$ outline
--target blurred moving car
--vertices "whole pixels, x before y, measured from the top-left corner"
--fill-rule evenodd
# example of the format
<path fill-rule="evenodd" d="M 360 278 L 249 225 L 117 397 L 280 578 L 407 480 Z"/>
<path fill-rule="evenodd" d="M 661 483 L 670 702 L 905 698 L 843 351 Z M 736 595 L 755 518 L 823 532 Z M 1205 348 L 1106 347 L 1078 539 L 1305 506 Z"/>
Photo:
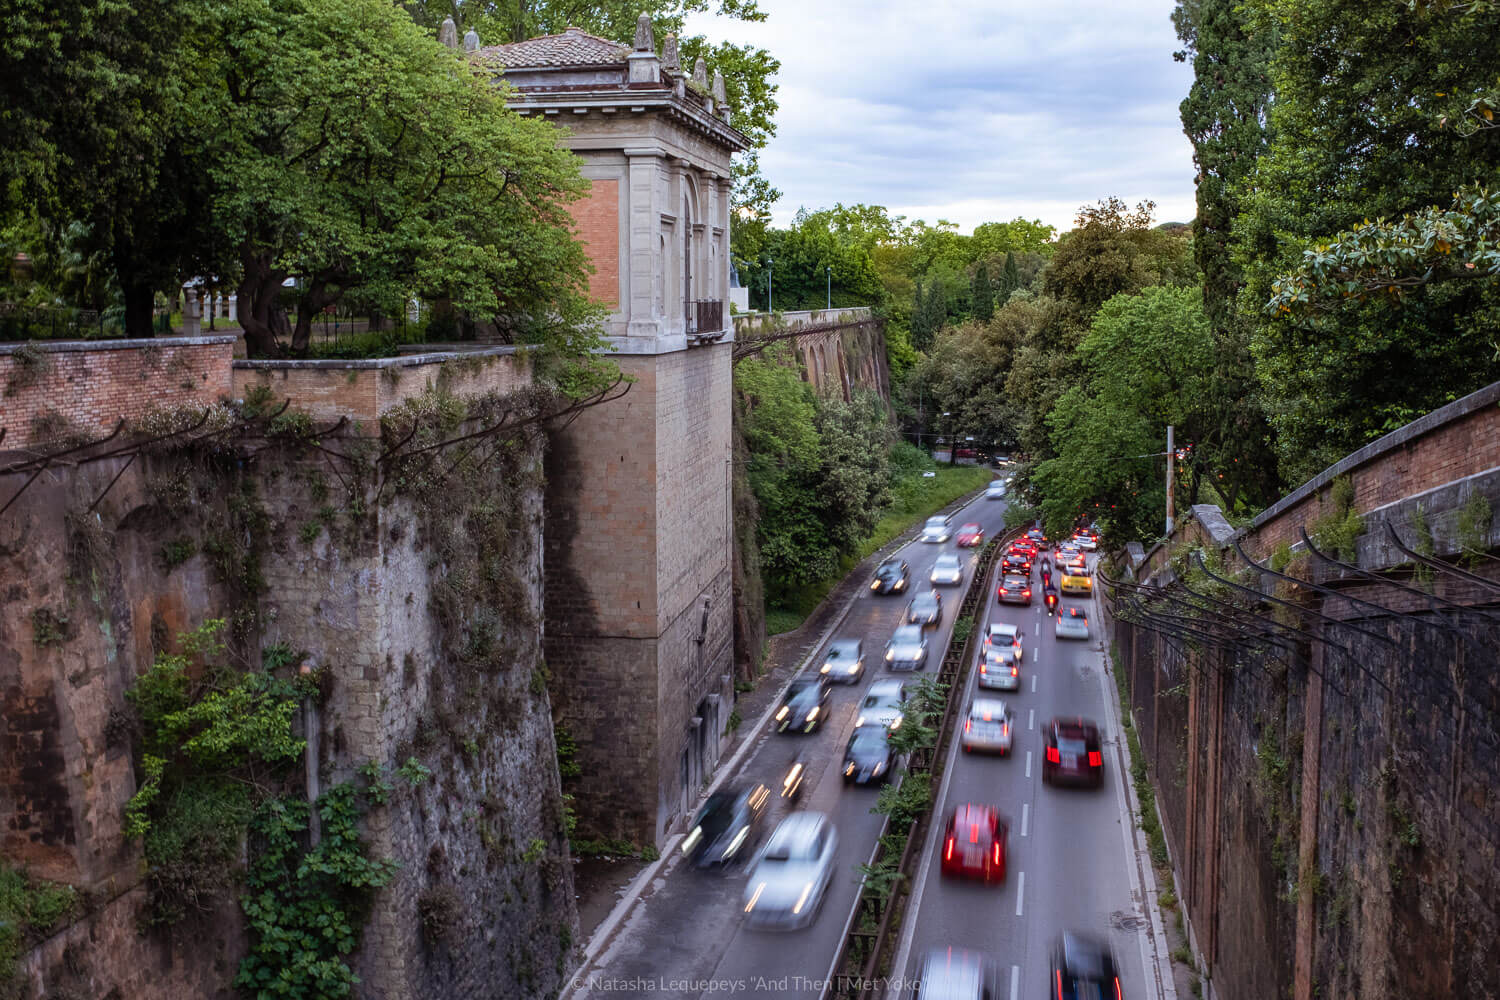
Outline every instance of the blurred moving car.
<path fill-rule="evenodd" d="M 888 781 L 895 766 L 895 753 L 889 743 L 889 731 L 886 726 L 878 724 L 865 724 L 857 726 L 851 735 L 844 758 L 843 777 L 846 784 L 865 784 Z"/>
<path fill-rule="evenodd" d="M 905 624 L 897 627 L 885 649 L 885 660 L 892 671 L 924 670 L 927 664 L 929 647 L 923 626 Z"/>
<path fill-rule="evenodd" d="M 856 683 L 864 677 L 865 657 L 861 639 L 835 639 L 829 644 L 819 673 L 829 680 L 847 683 Z"/>
<path fill-rule="evenodd" d="M 928 518 L 920 536 L 920 541 L 927 543 L 946 543 L 951 536 L 950 519 L 947 515 L 935 515 Z"/>
<path fill-rule="evenodd" d="M 962 583 L 964 575 L 963 561 L 958 555 L 951 553 L 943 553 L 937 557 L 928 579 L 932 585 L 957 585 Z"/>
<path fill-rule="evenodd" d="M 727 865 L 748 854 L 762 820 L 770 792 L 765 785 L 756 783 L 748 786 L 723 788 L 711 794 L 694 818 L 689 832 L 680 849 L 695 866 L 705 869 Z"/>
<path fill-rule="evenodd" d="M 962 737 L 963 752 L 991 752 L 1006 756 L 1012 750 L 1012 722 L 1011 715 L 1005 703 L 999 699 L 976 697 L 971 704 L 964 726 Z"/>
<path fill-rule="evenodd" d="M 1031 590 L 1029 580 L 1019 575 L 1008 574 L 1004 576 L 997 590 L 997 598 L 1002 603 L 1009 603 L 1030 606 L 1032 602 Z"/>
<path fill-rule="evenodd" d="M 891 679 L 877 680 L 868 688 L 856 718 L 855 726 L 878 725 L 893 729 L 899 727 L 903 718 L 902 708 L 907 696 L 907 684 Z"/>
<path fill-rule="evenodd" d="M 1044 533 L 1039 528 L 1032 528 L 1026 533 L 1026 537 L 1037 547 L 1038 551 L 1049 549 L 1049 543 Z"/>
<path fill-rule="evenodd" d="M 823 814 L 815 812 L 794 812 L 779 824 L 754 863 L 744 891 L 744 911 L 747 923 L 753 926 L 792 929 L 810 924 L 819 911 L 833 873 L 837 839 L 836 830 Z"/>
<path fill-rule="evenodd" d="M 990 649 L 1008 645 L 1014 649 L 1018 659 L 1022 657 L 1023 651 L 1023 637 L 1019 627 L 1008 623 L 991 622 L 987 627 L 983 642 L 983 651 L 988 652 Z"/>
<path fill-rule="evenodd" d="M 955 542 L 958 547 L 973 547 L 981 545 L 985 534 L 982 526 L 977 523 L 970 522 L 960 526 L 956 536 Z"/>
<path fill-rule="evenodd" d="M 1011 550 L 1005 555 L 1002 562 L 1002 572 L 1029 576 L 1032 564 L 1031 558 L 1023 552 Z"/>
<path fill-rule="evenodd" d="M 915 996 L 925 1000 L 1000 1000 L 998 968 L 993 960 L 982 954 L 951 948 L 933 949 L 923 956 L 919 969 Z"/>
<path fill-rule="evenodd" d="M 794 804 L 798 801 L 807 776 L 810 762 L 806 750 L 799 749 L 788 764 L 782 781 L 781 792 L 781 797 Z"/>
<path fill-rule="evenodd" d="M 1059 556 L 1058 565 L 1062 570 L 1071 570 L 1081 574 L 1087 573 L 1087 558 L 1080 550 L 1072 553 L 1065 558 Z"/>
<path fill-rule="evenodd" d="M 915 624 L 924 627 L 936 627 L 941 623 L 942 611 L 941 595 L 936 590 L 929 590 L 916 594 L 906 609 L 905 620 L 908 624 Z"/>
<path fill-rule="evenodd" d="M 1074 571 L 1070 568 L 1064 572 L 1060 580 L 1060 594 L 1067 596 L 1089 596 L 1092 592 L 1092 579 L 1086 573 Z"/>
<path fill-rule="evenodd" d="M 1049 989 L 1054 1000 L 1123 1000 L 1118 967 L 1111 950 L 1102 938 L 1067 930 L 1060 935 L 1051 948 L 1051 967 Z"/>
<path fill-rule="evenodd" d="M 1103 781 L 1102 745 L 1098 728 L 1093 721 L 1079 717 L 1071 718 L 1058 717 L 1047 721 L 1043 727 L 1044 755 L 1042 775 L 1045 784 L 1070 784 L 1099 788 Z"/>
<path fill-rule="evenodd" d="M 804 674 L 796 677 L 790 682 L 782 698 L 781 704 L 773 718 L 778 732 L 788 731 L 810 733 L 820 726 L 827 716 L 826 704 L 831 692 L 827 679 L 820 675 Z"/>
<path fill-rule="evenodd" d="M 1011 646 L 998 646 L 981 651 L 978 662 L 978 672 L 977 685 L 980 689 L 989 689 L 1011 691 L 1019 691 L 1021 682 L 1019 674 L 1020 662 L 1016 649 Z"/>
<path fill-rule="evenodd" d="M 1090 552 L 1097 550 L 1099 539 L 1098 534 L 1092 530 L 1082 529 L 1075 534 L 1074 539 L 1080 549 Z"/>
<path fill-rule="evenodd" d="M 893 557 L 885 560 L 877 567 L 870 589 L 879 594 L 899 593 L 905 590 L 908 584 L 909 572 L 908 564 L 900 558 Z"/>
<path fill-rule="evenodd" d="M 1004 480 L 994 479 L 986 486 L 985 499 L 990 500 L 1003 499 L 1005 496 L 1006 488 Z"/>
<path fill-rule="evenodd" d="M 1008 827 L 993 806 L 967 803 L 958 806 L 950 817 L 942 844 L 942 873 L 946 876 L 980 879 L 985 882 L 1003 882 L 1006 874 L 1006 842 Z"/>
<path fill-rule="evenodd" d="M 1067 638 L 1087 640 L 1089 636 L 1087 620 L 1086 616 L 1082 610 L 1076 607 L 1070 607 L 1059 609 L 1055 629 L 1056 638 L 1061 639 Z"/>

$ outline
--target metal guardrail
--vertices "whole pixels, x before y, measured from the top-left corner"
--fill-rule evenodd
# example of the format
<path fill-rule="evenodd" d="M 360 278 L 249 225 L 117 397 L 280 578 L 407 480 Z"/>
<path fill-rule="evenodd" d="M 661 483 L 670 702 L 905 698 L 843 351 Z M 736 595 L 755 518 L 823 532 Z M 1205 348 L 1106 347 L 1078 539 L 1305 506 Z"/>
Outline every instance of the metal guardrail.
<path fill-rule="evenodd" d="M 823 990 L 823 1000 L 849 1000 L 868 996 L 879 987 L 882 960 L 894 919 L 904 912 L 916 858 L 931 819 L 933 803 L 907 830 L 904 850 L 896 868 L 901 878 L 888 896 L 881 896 L 862 884 L 849 930 L 834 966 L 834 974 Z M 927 775 L 930 784 L 941 782 L 942 770 L 961 709 L 966 671 L 980 629 L 977 614 L 988 594 L 990 579 L 1000 552 L 1009 539 L 1019 535 L 1022 529 L 1013 529 L 991 539 L 983 550 L 975 573 L 967 586 L 955 623 L 967 616 L 973 624 L 961 648 L 955 649 L 951 636 L 936 679 L 947 686 L 944 712 L 935 746 L 912 751 L 903 780 L 913 775 Z M 884 839 L 889 831 L 889 820 L 882 826 L 872 864 L 878 864 L 884 858 Z M 862 929 L 873 922 L 874 930 Z"/>

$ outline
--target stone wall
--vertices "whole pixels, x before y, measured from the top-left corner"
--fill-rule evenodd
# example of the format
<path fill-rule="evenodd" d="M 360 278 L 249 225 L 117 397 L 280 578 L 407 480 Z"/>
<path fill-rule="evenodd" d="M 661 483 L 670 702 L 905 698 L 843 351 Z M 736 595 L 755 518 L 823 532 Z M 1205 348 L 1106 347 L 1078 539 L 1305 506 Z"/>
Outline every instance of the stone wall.
<path fill-rule="evenodd" d="M 1147 757 L 1195 947 L 1205 964 L 1213 995 L 1246 1000 L 1274 996 L 1311 997 L 1500 996 L 1493 972 L 1500 962 L 1500 778 L 1500 563 L 1492 554 L 1500 542 L 1500 383 L 1437 411 L 1351 455 L 1235 533 L 1212 508 L 1195 508 L 1169 542 L 1146 553 L 1131 575 L 1185 596 L 1183 577 L 1201 594 L 1209 584 L 1182 557 L 1195 547 L 1250 593 L 1223 590 L 1249 617 L 1217 611 L 1199 615 L 1198 634 L 1175 633 L 1165 619 L 1145 620 L 1120 597 L 1112 608 L 1115 660 Z M 1334 510 L 1332 482 L 1346 475 L 1362 523 L 1343 564 L 1315 556 L 1301 543 L 1299 527 L 1316 536 L 1319 520 Z M 1388 525 L 1409 546 L 1446 562 L 1433 569 L 1417 566 L 1389 540 Z M 1273 554 L 1292 583 L 1240 561 L 1233 540 L 1265 565 Z"/>
<path fill-rule="evenodd" d="M 257 663 L 261 646 L 284 642 L 322 672 L 323 699 L 309 708 L 310 797 L 373 762 L 393 785 L 391 799 L 364 818 L 371 853 L 401 865 L 391 885 L 377 894 L 355 968 L 363 981 L 356 996 L 394 1000 L 423 996 L 526 997 L 551 995 L 571 959 L 576 920 L 540 632 L 543 432 L 533 427 L 454 478 L 381 492 L 374 476 L 294 441 L 239 453 L 232 436 L 209 448 L 117 458 L 44 473 L 0 519 L 0 682 L 7 706 L 0 720 L 0 801 L 6 858 L 38 876 L 79 886 L 88 902 L 79 918 L 23 957 L 29 996 L 225 997 L 247 943 L 232 893 L 177 928 L 136 933 L 146 900 L 140 846 L 121 835 L 123 807 L 136 790 L 132 713 L 124 693 L 174 635 L 213 617 L 229 618 L 236 655 Z M 354 366 L 352 379 L 317 368 L 286 376 L 287 385 L 357 385 L 370 369 Z M 320 439 L 323 449 L 367 452 L 352 430 Z M 395 775 L 412 758 L 431 773 L 415 784 Z M 0 474 L 0 497 L 10 497 L 26 477 Z M 394 405 L 380 382 L 367 416 Z M 246 588 L 241 557 L 250 557 L 262 585 Z M 424 375 L 405 381 L 412 396 L 430 380 Z M 213 546 L 228 539 L 233 552 L 227 563 Z M 506 358 L 476 376 L 507 371 Z"/>
<path fill-rule="evenodd" d="M 99 437 L 113 430 L 121 418 L 137 419 L 170 398 L 174 403 L 207 405 L 230 393 L 229 367 L 233 353 L 235 336 L 211 336 L 102 341 L 46 341 L 0 344 L 0 452 L 30 448 L 75 434 Z"/>
<path fill-rule="evenodd" d="M 889 375 L 882 320 L 875 318 L 868 307 L 848 307 L 829 310 L 811 310 L 769 314 L 760 312 L 736 315 L 734 319 L 736 339 L 743 341 L 805 327 L 822 327 L 837 323 L 837 327 L 790 339 L 795 360 L 804 380 L 810 382 L 817 390 L 835 392 L 848 401 L 855 385 L 873 391 L 890 402 Z"/>

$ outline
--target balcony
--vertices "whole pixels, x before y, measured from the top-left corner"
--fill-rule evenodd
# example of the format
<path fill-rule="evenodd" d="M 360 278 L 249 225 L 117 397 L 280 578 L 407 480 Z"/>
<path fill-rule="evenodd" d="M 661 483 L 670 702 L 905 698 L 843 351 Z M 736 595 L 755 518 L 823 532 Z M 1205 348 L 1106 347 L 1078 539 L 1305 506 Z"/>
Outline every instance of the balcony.
<path fill-rule="evenodd" d="M 718 339 L 724 334 L 724 300 L 714 299 L 712 300 L 688 300 L 684 302 L 686 332 L 688 337 L 698 342 L 708 343 Z"/>

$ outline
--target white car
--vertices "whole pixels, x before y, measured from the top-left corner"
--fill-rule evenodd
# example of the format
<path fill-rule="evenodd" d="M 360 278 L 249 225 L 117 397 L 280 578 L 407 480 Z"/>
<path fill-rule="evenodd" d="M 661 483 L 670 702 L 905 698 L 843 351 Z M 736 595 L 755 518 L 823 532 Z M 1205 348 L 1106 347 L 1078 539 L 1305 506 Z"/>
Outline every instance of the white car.
<path fill-rule="evenodd" d="M 974 698 L 965 722 L 962 743 L 964 752 L 992 752 L 1007 756 L 1012 748 L 1012 733 L 1011 716 L 1004 702 L 998 699 L 986 698 Z"/>
<path fill-rule="evenodd" d="M 983 642 L 982 652 L 987 652 L 993 648 L 1012 647 L 1017 657 L 1021 658 L 1023 654 L 1023 637 L 1018 626 L 1004 623 L 989 623 Z"/>
<path fill-rule="evenodd" d="M 989 500 L 1004 499 L 1006 491 L 1006 481 L 996 479 L 991 481 L 986 488 L 985 498 Z"/>
<path fill-rule="evenodd" d="M 927 664 L 929 649 L 923 626 L 918 624 L 903 624 L 895 629 L 891 639 L 886 646 L 884 657 L 890 669 L 894 671 L 907 670 L 924 670 Z"/>
<path fill-rule="evenodd" d="M 902 709 L 906 696 L 906 684 L 895 680 L 878 680 L 870 686 L 860 707 L 855 724 L 856 728 L 867 725 L 881 724 L 890 729 L 898 729 L 904 717 Z"/>
<path fill-rule="evenodd" d="M 1020 658 L 1013 646 L 994 646 L 983 651 L 979 656 L 977 686 L 982 689 L 993 689 L 1009 691 L 1019 691 L 1021 684 L 1020 673 Z"/>
<path fill-rule="evenodd" d="M 1077 607 L 1069 607 L 1059 610 L 1056 623 L 1055 630 L 1056 638 L 1060 639 L 1069 638 L 1087 640 L 1089 636 L 1087 618 L 1083 611 Z"/>
<path fill-rule="evenodd" d="M 928 519 L 925 524 L 919 541 L 926 543 L 946 543 L 951 536 L 951 531 L 948 517 L 941 515 L 936 515 Z"/>
<path fill-rule="evenodd" d="M 957 554 L 945 553 L 938 556 L 930 573 L 930 583 L 935 586 L 942 585 L 958 585 L 962 583 L 964 574 L 963 561 Z"/>
<path fill-rule="evenodd" d="M 743 910 L 746 922 L 754 926 L 791 929 L 809 925 L 818 913 L 835 868 L 834 861 L 837 844 L 836 830 L 823 814 L 814 812 L 794 812 L 780 823 L 754 863 L 745 888 Z"/>

